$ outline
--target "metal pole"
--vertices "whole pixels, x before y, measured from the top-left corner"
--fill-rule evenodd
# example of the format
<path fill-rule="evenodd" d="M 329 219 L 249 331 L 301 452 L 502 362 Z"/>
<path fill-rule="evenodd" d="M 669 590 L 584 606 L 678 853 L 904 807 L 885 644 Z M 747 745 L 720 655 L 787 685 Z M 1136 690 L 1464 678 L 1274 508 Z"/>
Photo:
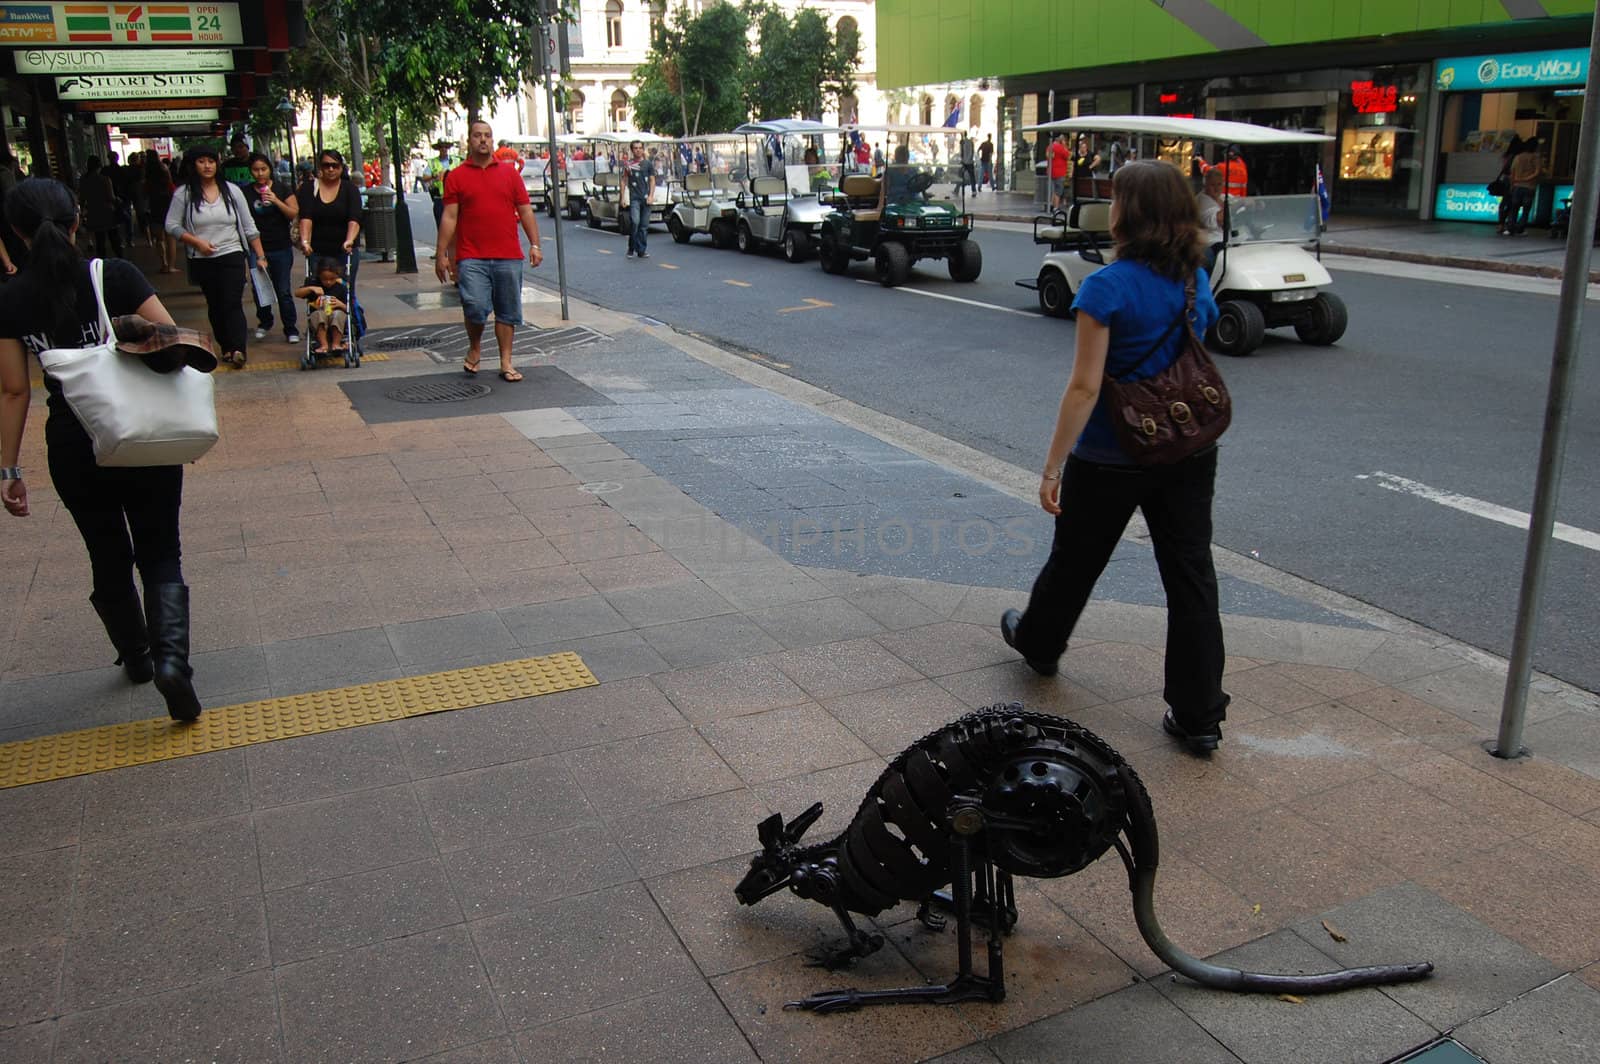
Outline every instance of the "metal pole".
<path fill-rule="evenodd" d="M 1548 548 L 1552 535 L 1567 438 L 1569 395 L 1576 375 L 1582 313 L 1585 307 L 1591 252 L 1591 235 L 1595 230 L 1600 181 L 1600 104 L 1591 90 L 1580 128 L 1578 154 L 1550 380 L 1532 515 L 1523 570 L 1513 646 L 1504 695 L 1498 738 L 1492 753 L 1501 758 L 1517 758 L 1526 752 L 1522 745 L 1532 658 L 1545 580 Z M 1591 75 L 1600 56 L 1600 18 L 1593 19 L 1589 68 Z"/>
<path fill-rule="evenodd" d="M 546 182 L 546 197 L 557 196 L 558 179 L 557 156 L 558 147 L 555 115 L 554 82 L 560 59 L 553 55 L 553 43 L 556 39 L 552 31 L 553 23 L 543 16 L 538 24 L 541 61 L 544 77 L 547 107 L 548 163 Z M 570 320 L 562 218 L 558 209 L 550 218 L 556 241 L 556 252 L 562 321 Z M 551 202 L 559 203 L 559 196 Z"/>

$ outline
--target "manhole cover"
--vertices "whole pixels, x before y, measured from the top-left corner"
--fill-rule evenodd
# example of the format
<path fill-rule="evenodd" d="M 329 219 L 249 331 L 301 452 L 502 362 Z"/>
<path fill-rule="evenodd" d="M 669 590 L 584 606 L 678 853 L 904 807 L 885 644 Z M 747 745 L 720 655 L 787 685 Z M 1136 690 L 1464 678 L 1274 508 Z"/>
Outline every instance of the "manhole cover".
<path fill-rule="evenodd" d="M 491 394 L 491 389 L 484 385 L 467 381 L 427 381 L 401 386 L 385 393 L 389 399 L 409 403 L 448 403 L 481 398 Z"/>

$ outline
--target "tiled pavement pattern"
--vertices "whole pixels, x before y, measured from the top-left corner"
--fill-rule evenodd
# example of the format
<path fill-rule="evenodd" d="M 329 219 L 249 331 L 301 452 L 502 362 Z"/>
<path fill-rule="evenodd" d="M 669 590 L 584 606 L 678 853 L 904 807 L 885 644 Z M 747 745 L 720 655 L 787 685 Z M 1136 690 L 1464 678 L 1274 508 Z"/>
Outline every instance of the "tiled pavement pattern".
<path fill-rule="evenodd" d="M 1478 746 L 1493 729 L 1500 674 L 1450 647 L 1273 600 L 1237 598 L 1227 619 L 1233 704 L 1224 747 L 1210 763 L 1178 753 L 1159 732 L 1163 611 L 1135 600 L 1095 602 L 1057 680 L 1034 678 L 997 639 L 993 622 L 1018 589 L 798 564 L 708 511 L 657 426 L 600 425 L 592 411 L 544 411 L 365 426 L 326 373 L 232 375 L 219 381 L 225 440 L 186 480 L 186 561 L 196 600 L 197 681 L 214 702 L 306 690 L 552 650 L 578 651 L 603 683 L 596 688 L 0 792 L 0 1060 L 509 1061 L 523 1060 L 1384 1061 L 1447 1030 L 1488 1061 L 1592 1061 L 1600 1048 L 1600 726 L 1585 700 L 1555 689 L 1535 695 L 1528 738 L 1539 757 L 1500 763 Z M 804 965 L 802 953 L 835 934 L 828 912 L 783 894 L 744 910 L 731 897 L 762 816 L 828 803 L 817 837 L 841 827 L 888 755 L 969 707 L 1012 698 L 1078 719 L 1124 752 L 1150 787 L 1164 839 L 1157 908 L 1173 938 L 1198 954 L 1282 971 L 1425 958 L 1439 965 L 1430 982 L 1296 1002 L 1210 993 L 1164 974 L 1135 933 L 1124 876 L 1113 857 L 1068 880 L 1021 882 L 1022 925 L 1006 946 L 1012 994 L 1006 1003 L 817 1017 L 782 1011 L 781 1003 L 842 979 Z M 35 479 L 36 515 L 0 537 L 7 602 L 0 740 L 160 712 L 154 693 L 122 686 L 86 601 L 88 570 L 70 523 Z M 561 357 L 562 368 L 616 400 L 618 376 L 693 412 L 715 370 L 659 352 L 623 320 L 581 308 L 579 315 L 618 343 Z M 881 987 L 947 976 L 955 962 L 952 938 L 922 931 L 905 907 L 887 916 L 889 945 L 842 981 Z M 372 269 L 362 280 L 369 316 L 409 322 L 389 292 L 411 288 Z M 814 429 L 831 459 L 848 442 L 824 423 L 789 419 L 782 437 L 796 446 Z M 400 354 L 362 376 L 437 372 L 424 356 Z M 38 417 L 26 452 L 41 466 Z M 730 394 L 729 412 L 760 403 Z"/>

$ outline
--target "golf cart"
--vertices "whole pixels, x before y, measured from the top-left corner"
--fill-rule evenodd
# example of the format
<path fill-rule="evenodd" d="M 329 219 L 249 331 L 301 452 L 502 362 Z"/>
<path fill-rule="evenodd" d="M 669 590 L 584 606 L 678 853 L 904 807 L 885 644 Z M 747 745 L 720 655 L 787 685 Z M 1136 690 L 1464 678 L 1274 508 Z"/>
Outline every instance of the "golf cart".
<path fill-rule="evenodd" d="M 818 248 L 822 269 L 827 273 L 846 274 L 852 261 L 873 260 L 878 281 L 888 288 L 905 283 L 914 263 L 923 258 L 946 259 L 951 278 L 959 282 L 976 282 L 982 269 L 981 249 L 971 237 L 973 218 L 949 202 L 932 200 L 927 193 L 937 177 L 932 166 L 891 163 L 880 177 L 857 173 L 846 176 L 831 212 L 822 223 Z"/>
<path fill-rule="evenodd" d="M 728 248 L 735 246 L 737 230 L 737 198 L 744 186 L 741 151 L 743 138 L 732 134 L 717 134 L 685 138 L 678 142 L 688 148 L 691 161 L 666 220 L 667 227 L 674 241 L 681 244 L 688 243 L 695 234 L 709 234 L 715 247 Z"/>
<path fill-rule="evenodd" d="M 800 262 L 808 256 L 822 221 L 832 211 L 828 201 L 843 175 L 836 155 L 840 128 L 809 120 L 786 119 L 745 123 L 733 131 L 743 136 L 748 184 L 736 197 L 737 219 L 736 244 L 742 252 L 756 253 L 764 246 L 779 245 L 789 263 Z"/>
<path fill-rule="evenodd" d="M 588 223 L 591 228 L 598 228 L 608 222 L 624 235 L 631 233 L 632 221 L 625 204 L 626 163 L 630 156 L 630 144 L 635 141 L 643 143 L 647 152 L 655 152 L 658 171 L 658 177 L 646 224 L 663 219 L 669 207 L 668 185 L 671 165 L 671 139 L 644 132 L 603 132 L 588 135 L 584 138 L 594 159 L 594 174 L 585 192 Z"/>
<path fill-rule="evenodd" d="M 583 147 L 587 138 L 576 134 L 563 134 L 556 137 L 561 158 L 555 181 L 551 181 L 548 172 L 548 160 L 536 160 L 547 186 L 546 197 L 548 211 L 553 218 L 560 212 L 573 221 L 583 218 L 586 212 L 587 189 L 592 182 L 595 164 L 591 154 L 582 159 L 573 158 Z M 528 170 L 525 164 L 523 181 L 527 186 Z"/>
<path fill-rule="evenodd" d="M 1321 204 L 1317 193 L 1232 197 L 1224 190 L 1220 220 L 1223 239 L 1210 272 L 1212 290 L 1222 315 L 1205 340 L 1219 354 L 1246 356 L 1260 346 L 1267 328 L 1292 326 L 1303 343 L 1328 346 L 1338 341 L 1347 327 L 1347 307 L 1331 289 L 1332 279 L 1320 261 Z M 1049 316 L 1068 317 L 1074 295 L 1083 280 L 1114 257 L 1109 200 L 1078 200 L 1066 208 L 1034 220 L 1034 242 L 1049 247 L 1036 277 L 1015 282 L 1038 293 L 1040 310 Z M 1213 142 L 1228 145 L 1322 144 L 1333 139 L 1321 134 L 1273 129 L 1239 122 L 1154 116 L 1095 116 L 1061 120 L 1023 128 L 1040 134 L 1114 132 L 1150 136 L 1164 141 Z"/>

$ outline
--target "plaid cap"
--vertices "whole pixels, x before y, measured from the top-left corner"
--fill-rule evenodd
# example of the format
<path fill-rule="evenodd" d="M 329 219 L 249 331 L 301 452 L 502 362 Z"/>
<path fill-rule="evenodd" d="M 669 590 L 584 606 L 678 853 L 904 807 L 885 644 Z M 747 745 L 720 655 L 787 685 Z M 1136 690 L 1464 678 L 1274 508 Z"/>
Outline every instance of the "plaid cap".
<path fill-rule="evenodd" d="M 138 315 L 126 315 L 112 319 L 118 351 L 142 356 L 151 367 L 159 372 L 170 372 L 185 364 L 201 372 L 209 373 L 217 369 L 218 359 L 213 343 L 209 338 L 196 331 L 162 323 L 151 322 Z"/>

